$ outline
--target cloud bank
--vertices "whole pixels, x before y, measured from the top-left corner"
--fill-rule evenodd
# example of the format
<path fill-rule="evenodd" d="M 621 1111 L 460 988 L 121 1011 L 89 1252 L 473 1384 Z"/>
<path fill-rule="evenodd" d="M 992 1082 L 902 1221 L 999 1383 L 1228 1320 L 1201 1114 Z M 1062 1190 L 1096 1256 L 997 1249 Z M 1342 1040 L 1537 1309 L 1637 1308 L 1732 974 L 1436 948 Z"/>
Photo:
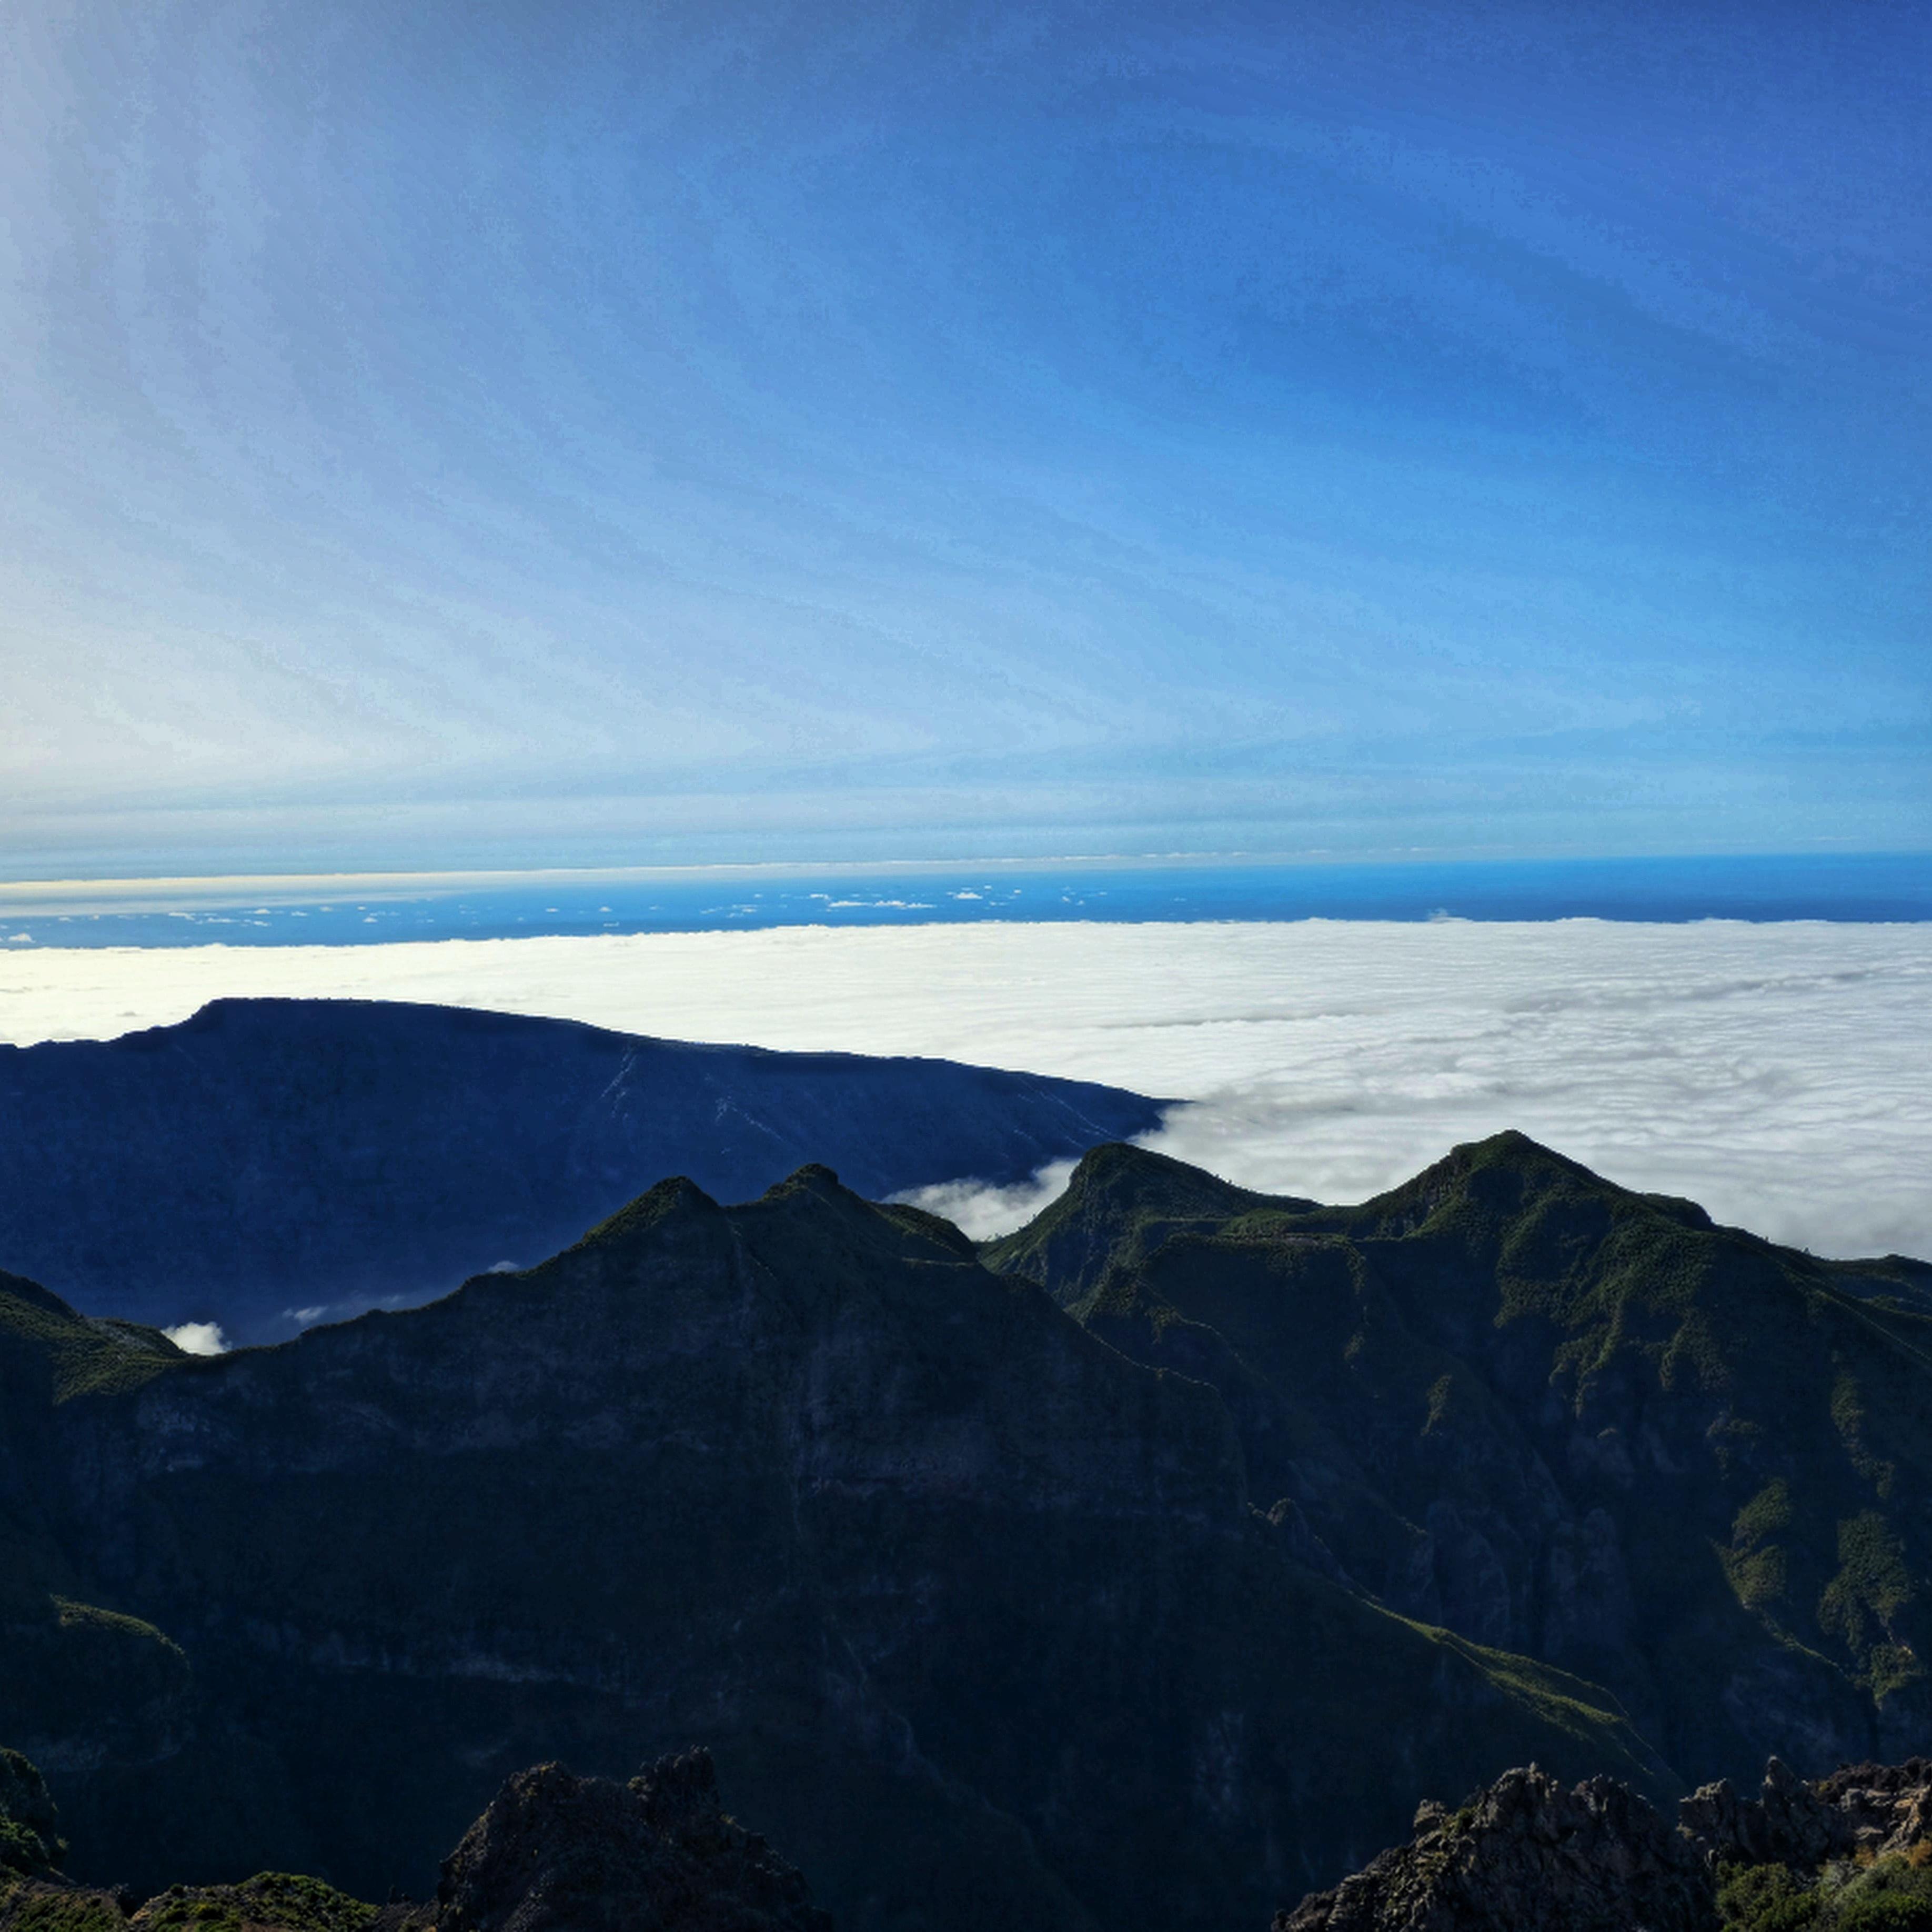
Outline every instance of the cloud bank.
<path fill-rule="evenodd" d="M 1152 1144 L 1248 1186 L 1345 1202 L 1390 1186 L 1459 1142 L 1515 1126 L 1629 1186 L 1695 1197 L 1720 1219 L 1831 1255 L 1932 1250 L 1932 925 L 1632 925 L 1582 920 L 1535 923 L 941 926 L 429 943 L 365 947 L 71 951 L 0 955 L 0 1035 L 16 1040 L 106 1035 L 178 1019 L 221 994 L 394 997 L 554 1015 L 646 1034 L 800 1048 L 929 1054 L 1110 1082 L 1184 1102 Z M 1046 1198 L 1051 1175 L 1022 1195 L 956 1189 L 948 1208 L 984 1234 Z"/>

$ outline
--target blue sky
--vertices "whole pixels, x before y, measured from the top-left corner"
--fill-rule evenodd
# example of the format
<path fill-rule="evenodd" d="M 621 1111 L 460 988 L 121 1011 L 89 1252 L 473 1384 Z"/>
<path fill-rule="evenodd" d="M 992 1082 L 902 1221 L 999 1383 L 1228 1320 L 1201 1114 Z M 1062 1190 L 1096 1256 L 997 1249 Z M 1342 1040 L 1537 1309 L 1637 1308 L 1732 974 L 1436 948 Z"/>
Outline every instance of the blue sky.
<path fill-rule="evenodd" d="M 15 875 L 352 866 L 617 863 L 1186 850 L 1438 856 L 1931 848 L 1932 15 L 1904 4 L 734 6 L 341 3 L 24 7 L 0 87 L 0 855 Z"/>

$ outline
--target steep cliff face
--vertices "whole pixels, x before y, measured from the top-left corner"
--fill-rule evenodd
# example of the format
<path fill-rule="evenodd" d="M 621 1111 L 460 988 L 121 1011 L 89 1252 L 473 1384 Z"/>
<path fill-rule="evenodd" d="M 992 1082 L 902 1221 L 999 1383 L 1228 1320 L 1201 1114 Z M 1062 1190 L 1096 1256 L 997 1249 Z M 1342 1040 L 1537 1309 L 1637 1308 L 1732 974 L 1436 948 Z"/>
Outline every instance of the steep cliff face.
<path fill-rule="evenodd" d="M 0 1736 L 57 1777 L 117 1763 L 156 1762 L 178 1749 L 190 1719 L 191 1675 L 184 1654 L 149 1623 L 100 1606 L 64 1547 L 71 1516 L 52 1424 L 59 1406 L 83 1392 L 131 1389 L 187 1358 L 162 1334 L 128 1324 L 86 1318 L 30 1280 L 0 1274 Z"/>
<path fill-rule="evenodd" d="M 656 1040 L 548 1019 L 370 1000 L 222 1000 L 183 1023 L 114 1040 L 0 1048 L 0 1265 L 26 1274 L 92 1312 L 162 1323 L 218 1319 L 238 1340 L 282 1340 L 318 1311 L 332 1319 L 392 1299 L 419 1304 L 501 1261 L 528 1264 L 555 1252 L 667 1172 L 686 1172 L 723 1198 L 754 1195 L 809 1158 L 835 1160 L 862 1190 L 875 1196 L 964 1176 L 1017 1182 L 1047 1162 L 1156 1126 L 1161 1105 L 1110 1088 L 928 1060 L 784 1053 Z"/>
<path fill-rule="evenodd" d="M 1171 1165 L 1124 1147 L 1090 1156 L 1066 1196 L 1031 1228 L 988 1248 L 989 1264 L 1053 1292 L 1089 1329 L 1137 1360 L 1203 1378 L 1220 1390 L 1238 1427 L 1252 1492 L 1321 1560 L 1405 1613 L 1571 1668 L 1609 1686 L 1686 1778 L 1744 1774 L 1774 1752 L 1814 1770 L 1848 1757 L 1899 1756 L 1932 1738 L 1925 1658 L 1932 1629 L 1932 1321 L 1916 1310 L 1906 1264 L 1828 1264 L 1712 1224 L 1690 1204 L 1630 1193 L 1516 1135 L 1458 1150 L 1405 1186 L 1354 1210 L 1233 1200 L 1195 1187 L 1183 1214 Z"/>
<path fill-rule="evenodd" d="M 282 1866 L 370 1895 L 424 1887 L 426 1864 L 516 1765 L 554 1759 L 607 1772 L 705 1737 L 735 1796 L 797 1860 L 843 1927 L 1259 1924 L 1282 1894 L 1334 1875 L 1390 1838 L 1420 1795 L 1466 1786 L 1529 1756 L 1578 1773 L 1608 1766 L 1658 1789 L 1670 1777 L 1587 1684 L 1402 1620 L 1295 1560 L 1292 1535 L 1250 1508 L 1237 1434 L 1212 1388 L 1135 1364 L 1068 1319 L 1032 1284 L 989 1274 L 947 1223 L 862 1201 L 811 1168 L 748 1206 L 722 1209 L 688 1181 L 658 1186 L 570 1251 L 524 1274 L 482 1276 L 435 1306 L 315 1330 L 283 1347 L 170 1364 L 142 1385 L 77 1392 L 44 1418 L 62 1556 L 100 1601 L 150 1620 L 180 1644 L 196 1672 L 194 1729 L 165 1764 L 106 1762 L 62 1789 L 79 1862 L 139 1885 Z"/>

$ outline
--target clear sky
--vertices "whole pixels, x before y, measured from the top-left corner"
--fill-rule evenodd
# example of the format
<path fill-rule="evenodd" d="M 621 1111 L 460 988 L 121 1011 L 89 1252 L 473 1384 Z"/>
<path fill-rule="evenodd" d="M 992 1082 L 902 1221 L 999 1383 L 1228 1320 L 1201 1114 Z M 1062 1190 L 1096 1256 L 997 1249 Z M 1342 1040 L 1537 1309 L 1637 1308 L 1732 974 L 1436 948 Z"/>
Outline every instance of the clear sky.
<path fill-rule="evenodd" d="M 51 873 L 1195 850 L 1466 854 L 1932 848 L 1932 12 L 1880 1 L 1268 5 L 712 0 L 701 6 L 430 0 L 188 5 L 21 0 L 0 81 L 0 872 Z"/>

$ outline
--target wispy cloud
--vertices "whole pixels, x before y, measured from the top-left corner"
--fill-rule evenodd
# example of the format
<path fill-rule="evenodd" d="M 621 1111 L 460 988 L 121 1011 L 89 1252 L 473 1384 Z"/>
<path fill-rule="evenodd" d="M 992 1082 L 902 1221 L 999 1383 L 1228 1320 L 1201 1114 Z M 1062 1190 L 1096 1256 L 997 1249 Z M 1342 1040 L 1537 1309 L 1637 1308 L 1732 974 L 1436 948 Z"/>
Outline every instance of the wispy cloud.
<path fill-rule="evenodd" d="M 1516 1126 L 1631 1186 L 1695 1196 L 1720 1219 L 1825 1252 L 1932 1252 L 1932 925 L 1307 922 L 1274 925 L 916 926 L 326 947 L 9 953 L 0 972 L 0 1028 L 15 1040 L 110 1034 L 182 1017 L 218 994 L 395 997 L 555 1015 L 661 1036 L 805 1048 L 930 1054 L 1106 1081 L 1184 1101 L 1155 1144 L 1249 1186 L 1346 1201 L 1390 1185 L 1459 1141 Z M 954 1204 L 982 1232 L 1044 1196 L 1000 1202 L 962 1192 Z"/>
<path fill-rule="evenodd" d="M 1048 827 L 1054 849 L 1652 847 L 1924 837 L 1928 820 L 1922 479 L 1932 428 L 1932 147 L 1922 136 L 1929 25 L 1923 8 L 1366 4 L 1279 9 L 1055 0 L 572 6 L 493 5 L 271 0 L 163 14 L 121 0 L 12 8 L 0 78 L 0 194 L 7 228 L 0 645 L 8 676 L 0 771 L 12 862 L 51 868 L 500 863 L 502 853 L 686 860 L 1012 851 Z"/>
<path fill-rule="evenodd" d="M 1073 1172 L 1075 1162 L 1066 1160 L 1048 1163 L 1028 1182 L 1000 1186 L 965 1178 L 910 1190 L 893 1198 L 950 1219 L 974 1239 L 986 1239 L 1022 1226 L 1064 1191 Z"/>
<path fill-rule="evenodd" d="M 191 1322 L 162 1330 L 165 1336 L 184 1352 L 191 1355 L 214 1356 L 225 1353 L 230 1346 L 223 1329 L 218 1323 Z"/>

